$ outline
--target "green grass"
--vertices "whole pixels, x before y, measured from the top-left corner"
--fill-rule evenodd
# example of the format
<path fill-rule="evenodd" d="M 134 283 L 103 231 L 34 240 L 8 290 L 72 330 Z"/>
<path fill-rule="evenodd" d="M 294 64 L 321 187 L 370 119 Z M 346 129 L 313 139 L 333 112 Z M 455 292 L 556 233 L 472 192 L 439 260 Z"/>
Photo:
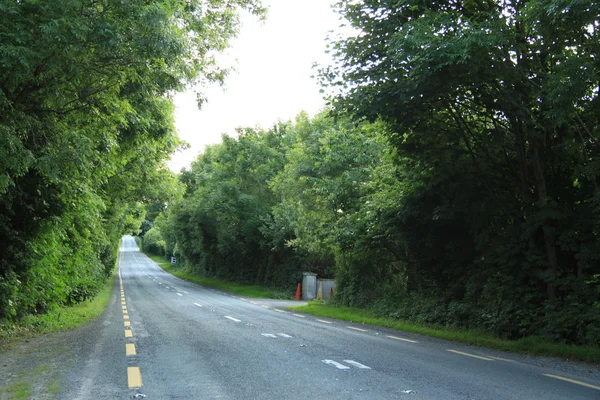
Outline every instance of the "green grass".
<path fill-rule="evenodd" d="M 163 270 L 180 278 L 203 286 L 220 289 L 246 297 L 255 298 L 289 299 L 291 295 L 279 291 L 273 290 L 257 285 L 246 285 L 234 282 L 219 280 L 214 278 L 198 276 L 182 270 L 165 260 L 163 257 L 150 254 L 145 254 L 160 266 Z"/>
<path fill-rule="evenodd" d="M 39 315 L 31 315 L 27 316 L 15 323 L 0 322 L 0 348 L 1 348 L 15 341 L 38 335 L 51 333 L 73 329 L 100 316 L 108 304 L 112 291 L 116 274 L 116 267 L 111 276 L 94 299 L 87 301 L 68 307 L 60 307 L 52 310 L 45 314 Z"/>
<path fill-rule="evenodd" d="M 5 390 L 8 395 L 10 399 L 18 400 L 22 400 L 29 399 L 33 396 L 32 383 L 28 382 L 21 381 L 8 386 Z"/>
<path fill-rule="evenodd" d="M 477 331 L 452 329 L 418 324 L 395 319 L 378 317 L 375 313 L 369 310 L 347 307 L 340 307 L 314 302 L 312 302 L 305 306 L 293 306 L 289 308 L 302 312 L 318 316 L 334 318 L 342 320 L 391 328 L 403 331 L 421 334 L 437 338 L 459 342 L 494 349 L 511 352 L 538 355 L 558 357 L 566 359 L 595 363 L 600 363 L 600 347 L 569 345 L 551 342 L 543 338 L 537 337 L 528 337 L 517 340 L 505 340 Z"/>

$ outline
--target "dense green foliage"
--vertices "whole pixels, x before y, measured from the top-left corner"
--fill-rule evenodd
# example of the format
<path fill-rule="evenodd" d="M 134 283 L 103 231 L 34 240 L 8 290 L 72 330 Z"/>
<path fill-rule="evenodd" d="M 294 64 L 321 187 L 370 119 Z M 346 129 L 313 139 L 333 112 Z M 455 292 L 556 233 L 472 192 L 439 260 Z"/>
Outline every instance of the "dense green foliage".
<path fill-rule="evenodd" d="M 238 140 L 224 136 L 223 143 L 208 147 L 192 166 L 191 170 L 183 172 L 181 179 L 186 185 L 186 192 L 180 202 L 168 208 L 168 218 L 157 218 L 153 229 L 159 228 L 163 235 L 167 256 L 173 254 L 189 263 L 195 271 L 219 278 L 234 280 L 243 283 L 258 283 L 274 286 L 292 286 L 298 279 L 295 266 L 299 259 L 284 244 L 286 232 L 272 232 L 271 209 L 278 202 L 268 184 L 283 166 L 284 160 L 283 144 L 287 127 L 281 124 L 268 132 L 258 133 L 251 129 L 240 131 Z M 145 236 L 152 234 L 152 229 Z"/>
<path fill-rule="evenodd" d="M 281 125 L 267 131 L 244 130 L 236 140 L 225 136 L 223 144 L 209 147 L 180 179 L 186 186 L 185 195 L 156 220 L 166 255 L 175 254 L 197 272 L 239 281 L 291 287 L 304 269 L 336 278 L 336 303 L 352 306 L 369 306 L 384 315 L 440 325 L 473 328 L 511 339 L 534 335 L 575 344 L 600 345 L 600 193 L 597 176 L 600 171 L 599 23 L 600 5 L 593 1 L 549 0 L 507 0 L 497 1 L 351 0 L 339 2 L 338 9 L 356 30 L 356 34 L 332 43 L 335 65 L 322 69 L 319 75 L 331 99 L 331 112 Z"/>
<path fill-rule="evenodd" d="M 339 112 L 373 120 L 380 117 L 390 125 L 391 132 L 388 136 L 401 157 L 407 160 L 415 180 L 392 219 L 394 234 L 400 240 L 406 269 L 402 293 L 385 304 L 388 313 L 435 322 L 485 328 L 503 336 L 516 337 L 534 333 L 572 342 L 600 344 L 600 308 L 598 277 L 600 273 L 600 193 L 598 189 L 600 114 L 598 51 L 600 47 L 599 24 L 600 5 L 593 1 L 411 1 L 387 2 L 367 1 L 341 1 L 338 9 L 362 33 L 335 43 L 337 64 L 321 74 L 334 95 L 333 103 Z"/>
<path fill-rule="evenodd" d="M 228 39 L 236 33 L 239 12 L 242 7 L 258 14 L 263 12 L 256 0 L 141 1 L 33 0 L 18 1 L 0 0 L 0 191 L 0 319 L 19 317 L 29 313 L 43 312 L 54 305 L 79 302 L 95 294 L 113 267 L 119 238 L 123 233 L 137 230 L 146 213 L 142 203 L 165 201 L 162 188 L 172 178 L 163 163 L 179 145 L 173 126 L 173 106 L 169 96 L 188 82 L 202 80 L 221 81 L 227 72 L 215 66 L 214 53 L 225 48 Z"/>

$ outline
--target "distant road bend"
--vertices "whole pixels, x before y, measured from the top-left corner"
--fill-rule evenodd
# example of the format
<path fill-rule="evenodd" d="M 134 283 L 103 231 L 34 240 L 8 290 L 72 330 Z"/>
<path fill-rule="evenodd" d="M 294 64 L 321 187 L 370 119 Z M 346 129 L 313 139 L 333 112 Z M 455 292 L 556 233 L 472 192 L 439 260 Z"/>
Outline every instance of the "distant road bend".
<path fill-rule="evenodd" d="M 376 327 L 294 313 L 284 308 L 293 302 L 247 299 L 188 283 L 162 271 L 153 261 L 139 252 L 132 237 L 123 237 L 119 260 L 119 276 L 108 309 L 97 322 L 81 350 L 81 356 L 70 372 L 59 399 L 127 399 L 145 396 L 149 399 L 423 399 L 431 400 L 474 399 L 521 399 L 568 400 L 600 399 L 600 385 L 595 367 L 553 360 L 506 354 Z"/>

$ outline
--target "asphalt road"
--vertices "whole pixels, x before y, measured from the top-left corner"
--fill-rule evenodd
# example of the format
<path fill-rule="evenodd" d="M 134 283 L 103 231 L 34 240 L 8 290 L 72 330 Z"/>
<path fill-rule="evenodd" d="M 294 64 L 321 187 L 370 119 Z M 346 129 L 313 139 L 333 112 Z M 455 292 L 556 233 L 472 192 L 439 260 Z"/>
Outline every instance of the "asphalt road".
<path fill-rule="evenodd" d="M 285 302 L 247 299 L 188 283 L 162 271 L 155 263 L 138 251 L 132 238 L 125 236 L 120 254 L 120 274 L 108 309 L 100 320 L 82 331 L 77 344 L 78 360 L 68 374 L 59 399 L 128 399 L 143 394 L 148 399 L 489 399 L 600 399 L 600 381 L 595 367 L 547 359 L 511 355 L 376 327 L 294 313 L 285 309 Z"/>

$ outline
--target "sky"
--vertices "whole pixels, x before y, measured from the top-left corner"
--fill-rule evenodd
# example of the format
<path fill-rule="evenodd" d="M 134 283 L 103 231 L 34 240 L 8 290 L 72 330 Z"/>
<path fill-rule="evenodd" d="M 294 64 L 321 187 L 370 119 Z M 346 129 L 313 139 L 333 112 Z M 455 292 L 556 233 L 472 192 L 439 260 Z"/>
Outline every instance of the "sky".
<path fill-rule="evenodd" d="M 236 127 L 244 126 L 269 128 L 279 120 L 287 121 L 303 110 L 313 115 L 325 106 L 316 78 L 311 78 L 316 72 L 312 67 L 315 62 L 324 65 L 330 63 L 330 56 L 325 54 L 326 44 L 325 39 L 329 31 L 336 31 L 341 22 L 330 6 L 337 0 L 262 0 L 269 9 L 267 20 L 262 22 L 252 15 L 243 14 L 240 33 L 222 59 L 231 62 L 235 69 L 226 79 L 224 89 L 217 85 L 203 90 L 209 100 L 198 111 L 194 89 L 175 95 L 175 123 L 179 136 L 190 145 L 189 149 L 177 152 L 169 163 L 170 169 L 177 173 L 196 159 L 206 145 L 220 142 L 222 133 L 234 136 Z"/>

